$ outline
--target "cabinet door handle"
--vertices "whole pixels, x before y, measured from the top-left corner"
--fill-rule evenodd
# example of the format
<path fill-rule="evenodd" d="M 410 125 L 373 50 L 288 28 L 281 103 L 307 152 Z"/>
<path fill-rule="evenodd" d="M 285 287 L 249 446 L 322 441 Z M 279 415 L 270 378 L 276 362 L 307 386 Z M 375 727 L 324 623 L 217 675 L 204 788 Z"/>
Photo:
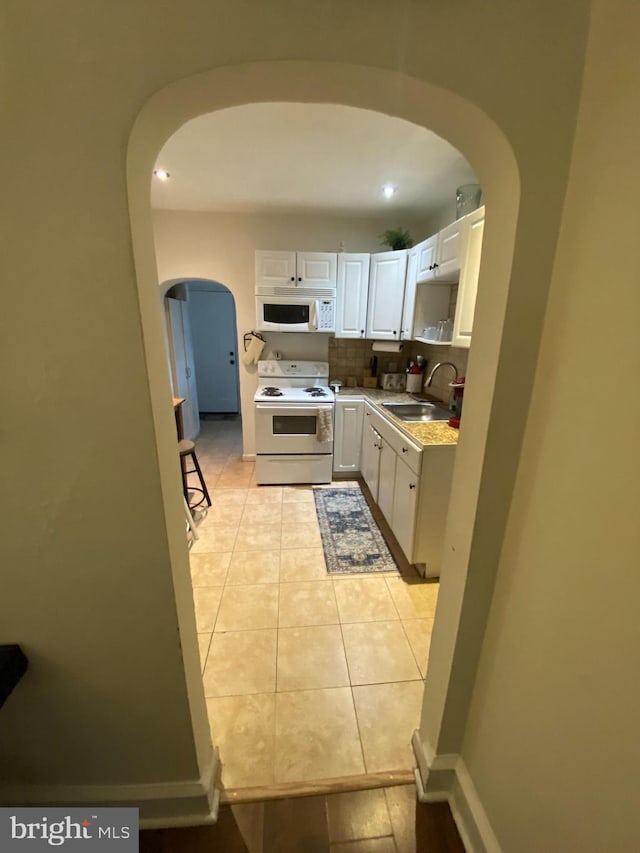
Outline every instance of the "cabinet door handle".
<path fill-rule="evenodd" d="M 293 275 L 291 278 L 292 283 L 293 282 L 295 281 L 295 277 Z"/>
<path fill-rule="evenodd" d="M 397 335 L 397 331 L 395 330 L 393 330 L 393 335 L 395 336 Z"/>
<path fill-rule="evenodd" d="M 408 452 L 408 448 L 404 447 L 403 446 L 402 451 L 403 454 Z"/>
<path fill-rule="evenodd" d="M 300 282 L 302 281 L 302 277 L 298 277 L 298 281 Z"/>
<path fill-rule="evenodd" d="M 439 264 L 434 262 L 433 267 L 434 270 L 438 268 L 439 266 Z"/>
<path fill-rule="evenodd" d="M 410 483 L 408 488 L 412 490 L 416 488 L 416 485 L 414 483 Z"/>
<path fill-rule="evenodd" d="M 364 330 L 365 329 L 361 330 L 360 334 L 362 338 L 364 335 Z"/>

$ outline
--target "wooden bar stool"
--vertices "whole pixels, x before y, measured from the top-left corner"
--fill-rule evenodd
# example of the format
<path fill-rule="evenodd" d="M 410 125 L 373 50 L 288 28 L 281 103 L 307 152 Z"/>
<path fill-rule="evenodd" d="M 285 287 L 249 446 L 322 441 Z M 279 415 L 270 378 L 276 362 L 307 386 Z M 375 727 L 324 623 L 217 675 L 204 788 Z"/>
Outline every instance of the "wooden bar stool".
<path fill-rule="evenodd" d="M 184 496 L 190 511 L 196 508 L 206 501 L 207 506 L 211 506 L 211 501 L 201 469 L 199 465 L 195 451 L 195 443 L 189 440 L 183 439 L 178 442 L 178 447 L 180 456 Z M 200 487 L 190 486 L 189 487 L 187 477 L 191 473 L 196 473 L 200 483 Z M 189 491 L 194 491 L 202 494 L 202 497 L 194 504 L 189 503 Z M 187 469 L 186 460 L 189 456 L 192 460 L 194 467 L 190 469 Z"/>

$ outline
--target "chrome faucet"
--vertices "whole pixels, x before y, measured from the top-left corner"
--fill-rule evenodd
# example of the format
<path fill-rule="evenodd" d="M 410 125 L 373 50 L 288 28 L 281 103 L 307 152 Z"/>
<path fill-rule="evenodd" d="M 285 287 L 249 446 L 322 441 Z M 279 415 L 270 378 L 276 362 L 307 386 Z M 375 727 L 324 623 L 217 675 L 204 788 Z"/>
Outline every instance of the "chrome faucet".
<path fill-rule="evenodd" d="M 428 376 L 424 384 L 424 388 L 427 388 L 431 386 L 432 380 L 437 370 L 442 367 L 447 366 L 451 367 L 455 373 L 454 382 L 458 379 L 458 374 L 457 367 L 453 363 L 449 362 L 439 362 L 433 367 Z"/>
<path fill-rule="evenodd" d="M 451 362 L 439 362 L 433 367 L 424 383 L 424 389 L 430 387 L 435 373 L 439 369 L 446 366 L 451 367 L 455 373 L 454 382 L 458 379 L 458 374 L 457 367 Z M 449 408 L 451 408 L 453 398 L 450 394 L 448 404 Z"/>

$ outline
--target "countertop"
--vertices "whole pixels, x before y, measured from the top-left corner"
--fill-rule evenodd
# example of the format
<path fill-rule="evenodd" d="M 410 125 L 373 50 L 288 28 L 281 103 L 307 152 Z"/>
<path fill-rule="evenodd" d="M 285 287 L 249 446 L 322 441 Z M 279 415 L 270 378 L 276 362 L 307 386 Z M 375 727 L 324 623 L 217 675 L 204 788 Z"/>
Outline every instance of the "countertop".
<path fill-rule="evenodd" d="M 385 417 L 417 444 L 423 447 L 438 445 L 456 445 L 458 440 L 458 430 L 449 426 L 446 421 L 416 422 L 403 421 L 381 407 L 382 402 L 411 402 L 417 398 L 405 392 L 396 392 L 386 391 L 379 388 L 349 387 L 343 386 L 340 393 L 336 395 L 336 400 L 365 399 L 379 411 Z M 434 402 L 444 405 L 439 399 L 426 397 Z"/>

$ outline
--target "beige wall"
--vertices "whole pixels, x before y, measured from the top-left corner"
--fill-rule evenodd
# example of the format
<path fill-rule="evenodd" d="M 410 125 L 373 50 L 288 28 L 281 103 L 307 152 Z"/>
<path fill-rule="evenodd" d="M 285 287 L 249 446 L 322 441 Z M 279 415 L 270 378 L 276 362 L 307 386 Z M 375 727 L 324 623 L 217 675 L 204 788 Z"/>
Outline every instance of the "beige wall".
<path fill-rule="evenodd" d="M 640 79 L 640 59 L 635 38 L 640 32 L 640 9 L 631 0 L 597 1 L 594 6 L 585 80 L 570 179 L 527 432 L 487 635 L 462 754 L 503 850 L 521 853 L 548 851 L 630 851 L 640 849 L 639 796 L 640 645 L 638 632 L 640 467 L 638 452 L 639 402 L 634 389 L 640 363 L 636 318 L 640 315 L 638 218 L 640 117 L 635 107 Z M 598 358 L 596 345 L 606 335 L 606 358 Z M 598 390 L 611 386 L 614 393 L 607 399 Z"/>
<path fill-rule="evenodd" d="M 137 278 L 154 277 L 146 258 L 134 269 L 127 191 L 126 155 L 133 124 L 146 101 L 165 86 L 213 68 L 258 60 L 310 60 L 346 64 L 401 72 L 406 85 L 384 91 L 392 111 L 450 126 L 449 138 L 464 152 L 467 120 L 495 122 L 512 149 L 520 171 L 520 219 L 515 223 L 516 198 L 487 197 L 487 211 L 513 213 L 501 236 L 509 245 L 516 234 L 507 334 L 493 344 L 502 386 L 493 407 L 512 416 L 493 420 L 484 464 L 499 499 L 485 502 L 483 537 L 478 538 L 474 562 L 489 566 L 478 602 L 490 597 L 493 562 L 501 547 L 501 514 L 508 503 L 510 472 L 518 447 L 565 184 L 579 88 L 588 2 L 541 2 L 429 5 L 383 0 L 307 4 L 288 0 L 202 3 L 198 0 L 154 4 L 145 2 L 7 0 L 3 5 L 3 89 L 0 144 L 3 164 L 3 281 L 11 296 L 1 321 L 4 348 L 2 448 L 3 522 L 0 641 L 23 643 L 32 663 L 30 672 L 1 712 L 0 747 L 2 781 L 54 786 L 197 780 L 207 747 L 204 701 L 197 689 L 198 665 L 180 508 L 178 467 L 170 451 L 171 417 L 168 380 L 151 375 L 149 353 L 162 350 L 161 313 L 142 327 L 140 312 L 151 315 L 149 294 L 137 296 Z M 511 161 L 496 162 L 495 135 L 478 132 L 471 146 L 481 162 L 470 161 L 479 176 L 511 174 Z M 489 213 L 485 235 L 488 263 L 505 278 L 511 251 L 499 252 Z M 441 116 L 435 87 L 442 87 L 457 107 Z M 465 446 L 479 460 L 484 441 L 469 436 Z M 312 101 L 317 80 L 311 76 L 298 81 Z M 421 81 L 431 83 L 430 96 L 418 104 Z M 362 90 L 344 89 L 344 97 L 366 100 Z M 573 462 L 575 478 L 585 476 L 584 464 Z M 453 740 L 461 734 L 460 722 L 449 733 Z M 478 316 L 488 316 L 481 297 Z"/>

